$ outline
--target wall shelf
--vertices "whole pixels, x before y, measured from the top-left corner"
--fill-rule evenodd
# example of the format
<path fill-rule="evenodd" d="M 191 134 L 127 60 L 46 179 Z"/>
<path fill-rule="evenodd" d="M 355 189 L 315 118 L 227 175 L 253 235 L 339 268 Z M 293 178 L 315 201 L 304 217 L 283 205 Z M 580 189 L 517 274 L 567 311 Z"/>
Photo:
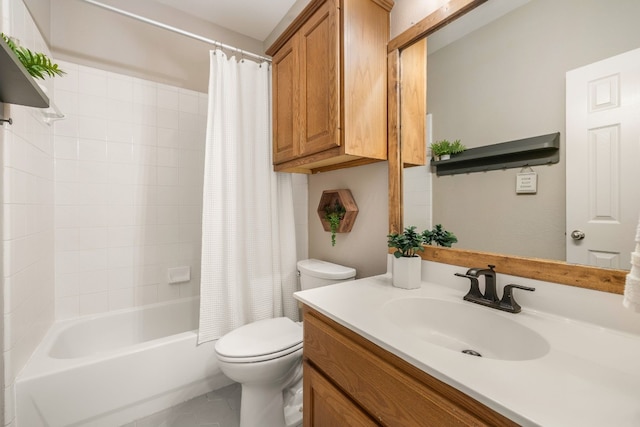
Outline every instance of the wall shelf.
<path fill-rule="evenodd" d="M 325 206 L 334 206 L 338 201 L 345 209 L 345 213 L 343 218 L 340 222 L 337 232 L 342 233 L 350 232 L 353 226 L 358 213 L 358 208 L 349 189 L 340 189 L 336 190 L 324 190 L 317 209 L 317 213 L 321 221 L 324 231 L 330 231 L 330 224 L 325 218 Z"/>
<path fill-rule="evenodd" d="M 559 132 L 550 134 L 469 149 L 446 160 L 432 161 L 431 165 L 435 166 L 437 175 L 449 175 L 496 170 L 557 163 L 559 162 Z"/>
<path fill-rule="evenodd" d="M 49 100 L 42 90 L 36 83 L 4 40 L 0 39 L 0 102 L 43 108 L 49 108 Z"/>

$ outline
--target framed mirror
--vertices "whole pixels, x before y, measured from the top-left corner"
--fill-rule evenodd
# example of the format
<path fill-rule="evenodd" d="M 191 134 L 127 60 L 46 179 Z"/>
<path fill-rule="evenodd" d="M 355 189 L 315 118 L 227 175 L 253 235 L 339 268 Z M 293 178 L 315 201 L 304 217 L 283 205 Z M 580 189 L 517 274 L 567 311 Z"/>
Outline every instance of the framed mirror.
<path fill-rule="evenodd" d="M 475 260 L 497 257 L 501 265 L 522 264 L 525 271 L 511 273 L 539 278 L 541 272 L 551 271 L 560 272 L 560 278 L 549 277 L 545 280 L 622 293 L 624 271 L 574 266 L 565 262 L 566 239 L 565 234 L 565 76 L 568 71 L 640 46 L 640 29 L 633 22 L 633 16 L 638 16 L 640 5 L 632 0 L 616 0 L 615 14 L 609 5 L 568 0 L 559 3 L 551 0 L 510 1 L 490 0 L 486 2 L 453 2 L 418 23 L 390 42 L 390 60 L 416 41 L 427 37 L 428 53 L 428 110 L 432 115 L 430 132 L 434 139 L 461 139 L 471 147 L 491 144 L 554 132 L 561 133 L 561 161 L 558 165 L 534 167 L 540 180 L 539 192 L 533 197 L 515 195 L 516 169 L 433 178 L 433 218 L 424 218 L 424 224 L 439 223 L 458 234 L 462 251 L 429 249 L 425 257 L 447 257 L 452 262 L 471 267 L 469 257 Z M 425 205 L 412 203 L 422 185 L 429 192 L 430 166 L 402 170 L 401 139 L 391 131 L 402 119 L 390 115 L 390 230 L 400 230 L 403 223 L 421 226 L 419 209 L 429 210 Z M 511 10 L 487 23 L 487 11 L 501 3 L 510 3 Z M 629 253 L 633 248 L 633 234 L 629 234 Z M 583 277 L 571 284 L 567 277 Z M 461 32 L 460 28 L 473 30 L 473 34 Z M 629 216 L 637 221 L 638 211 Z M 459 21 L 444 25 L 465 14 Z"/>

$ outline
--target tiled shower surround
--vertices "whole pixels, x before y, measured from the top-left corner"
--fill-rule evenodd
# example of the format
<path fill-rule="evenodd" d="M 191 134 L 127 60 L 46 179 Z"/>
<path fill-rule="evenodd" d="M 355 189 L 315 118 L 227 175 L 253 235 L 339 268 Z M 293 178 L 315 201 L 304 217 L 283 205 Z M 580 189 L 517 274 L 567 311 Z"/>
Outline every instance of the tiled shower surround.
<path fill-rule="evenodd" d="M 68 74 L 55 82 L 55 101 L 67 118 L 54 124 L 55 188 L 55 307 L 58 320 L 195 295 L 199 292 L 202 195 L 207 99 L 205 94 L 62 61 L 57 61 Z M 191 282 L 179 284 L 168 284 L 167 269 L 175 266 L 191 266 Z"/>

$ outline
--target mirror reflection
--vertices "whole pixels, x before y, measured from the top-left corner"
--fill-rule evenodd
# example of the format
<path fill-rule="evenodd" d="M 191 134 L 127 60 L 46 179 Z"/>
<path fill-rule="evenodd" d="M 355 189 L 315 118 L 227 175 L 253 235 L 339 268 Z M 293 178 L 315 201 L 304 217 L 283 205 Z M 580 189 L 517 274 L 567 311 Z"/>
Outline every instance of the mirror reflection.
<path fill-rule="evenodd" d="M 573 240 L 570 234 L 583 227 L 567 216 L 575 202 L 573 185 L 592 179 L 578 174 L 587 164 L 567 164 L 567 127 L 580 107 L 566 102 L 567 72 L 640 47 L 640 28 L 635 17 L 640 16 L 640 3 L 636 0 L 617 0 L 609 2 L 574 0 L 547 0 L 513 1 L 491 0 L 428 38 L 427 85 L 427 110 L 430 116 L 429 137 L 431 141 L 459 139 L 469 148 L 560 132 L 560 162 L 552 165 L 532 166 L 537 178 L 536 193 L 517 194 L 515 186 L 520 168 L 437 177 L 431 166 L 404 169 L 404 225 L 415 225 L 421 229 L 440 223 L 457 235 L 459 248 L 581 263 L 605 267 L 628 269 L 628 260 L 604 252 L 594 254 L 587 251 L 572 259 L 571 250 L 588 248 L 586 242 L 600 232 L 587 232 L 584 240 Z M 610 196 L 603 203 L 622 207 L 626 191 L 635 193 L 634 202 L 623 212 L 607 213 L 599 217 L 602 223 L 623 222 L 631 232 L 615 237 L 622 245 L 620 250 L 627 258 L 632 250 L 640 203 L 636 190 L 631 189 L 630 182 L 640 182 L 639 172 L 622 169 L 625 153 L 618 144 L 628 144 L 625 140 L 613 143 L 609 139 L 609 151 L 599 149 L 584 159 L 601 159 L 596 165 L 601 172 L 605 159 L 610 187 L 618 185 L 614 191 L 600 189 L 601 199 L 605 193 Z M 592 206 L 587 203 L 577 215 L 587 217 Z M 635 148 L 627 154 L 638 156 L 637 138 Z M 488 16 L 502 15 L 487 24 Z M 615 160 L 615 152 L 623 154 Z M 617 191 L 618 199 L 610 195 Z"/>

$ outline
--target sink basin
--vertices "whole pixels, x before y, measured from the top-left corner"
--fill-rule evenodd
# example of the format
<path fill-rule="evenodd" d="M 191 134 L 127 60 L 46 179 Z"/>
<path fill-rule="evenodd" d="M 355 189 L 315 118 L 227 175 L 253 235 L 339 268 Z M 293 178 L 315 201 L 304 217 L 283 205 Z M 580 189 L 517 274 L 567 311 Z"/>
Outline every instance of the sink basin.
<path fill-rule="evenodd" d="M 529 328 L 494 311 L 490 308 L 481 307 L 468 302 L 454 302 L 429 298 L 406 298 L 388 301 L 382 308 L 383 315 L 404 332 L 424 341 L 455 351 L 486 358 L 515 361 L 537 359 L 548 353 L 550 347 L 548 343 L 541 335 Z"/>

